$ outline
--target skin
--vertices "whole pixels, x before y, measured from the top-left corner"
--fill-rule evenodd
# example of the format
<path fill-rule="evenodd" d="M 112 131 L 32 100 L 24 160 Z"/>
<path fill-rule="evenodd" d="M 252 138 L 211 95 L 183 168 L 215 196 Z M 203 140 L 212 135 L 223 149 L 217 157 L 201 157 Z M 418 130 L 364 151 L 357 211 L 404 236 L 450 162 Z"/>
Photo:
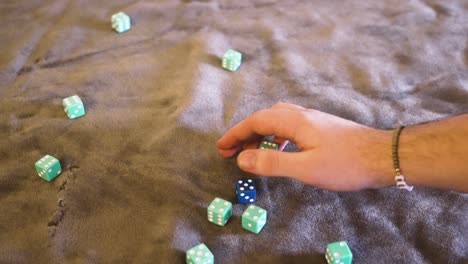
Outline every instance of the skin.
<path fill-rule="evenodd" d="M 315 110 L 304 108 L 293 104 L 279 103 L 270 108 L 258 111 L 236 125 L 228 131 L 216 142 L 220 155 L 226 158 L 234 156 L 237 152 L 241 151 L 237 158 L 238 166 L 244 171 L 262 176 L 287 176 L 319 188 L 335 191 L 352 191 L 381 188 L 395 185 L 391 147 L 393 131 L 370 128 L 345 119 Z M 416 186 L 425 186 L 464 192 L 468 192 L 468 164 L 465 160 L 468 155 L 468 114 L 428 124 L 405 128 L 401 133 L 399 146 L 400 168 L 408 184 Z M 261 138 L 275 134 L 275 141 L 280 144 L 287 140 L 294 142 L 301 152 L 283 152 L 257 148 Z"/>

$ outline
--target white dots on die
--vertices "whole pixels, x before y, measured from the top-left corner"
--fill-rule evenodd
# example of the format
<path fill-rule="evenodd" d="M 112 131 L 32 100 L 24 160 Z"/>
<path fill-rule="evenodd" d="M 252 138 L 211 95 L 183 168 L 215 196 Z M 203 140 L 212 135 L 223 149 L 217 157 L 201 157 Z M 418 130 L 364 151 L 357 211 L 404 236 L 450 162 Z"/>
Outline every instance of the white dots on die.
<path fill-rule="evenodd" d="M 52 171 L 52 169 L 50 169 L 49 168 L 48 173 L 51 173 Z"/>
<path fill-rule="evenodd" d="M 335 263 L 339 263 L 341 261 L 337 260 L 336 259 Z"/>
<path fill-rule="evenodd" d="M 260 209 L 259 208 L 258 213 L 262 214 L 264 211 L 265 210 Z"/>
<path fill-rule="evenodd" d="M 198 251 L 197 254 L 198 256 L 202 256 L 203 254 L 203 252 L 202 251 Z"/>
<path fill-rule="evenodd" d="M 244 183 L 244 186 L 247 187 L 248 185 L 248 183 Z"/>
<path fill-rule="evenodd" d="M 241 180 L 239 180 L 238 183 L 241 184 L 244 182 Z"/>
<path fill-rule="evenodd" d="M 250 199 L 250 202 L 254 202 L 254 199 Z"/>
<path fill-rule="evenodd" d="M 230 204 L 228 202 L 224 202 L 224 205 L 227 206 Z"/>
<path fill-rule="evenodd" d="M 247 199 L 251 198 L 249 196 L 245 196 L 245 199 L 249 200 Z"/>
<path fill-rule="evenodd" d="M 189 257 L 188 254 L 186 258 L 189 259 L 190 259 L 190 255 Z"/>
<path fill-rule="evenodd" d="M 340 254 L 336 252 L 332 255 L 335 257 L 339 257 L 340 255 Z"/>
<path fill-rule="evenodd" d="M 242 197 L 246 195 L 243 193 L 240 194 L 241 198 Z"/>
<path fill-rule="evenodd" d="M 219 198 L 215 198 L 215 202 L 219 202 L 221 200 Z"/>
<path fill-rule="evenodd" d="M 83 107 L 80 105 L 77 107 L 80 109 Z"/>
<path fill-rule="evenodd" d="M 210 255 L 209 251 L 208 253 L 207 251 L 205 254 L 206 257 L 209 257 Z"/>
<path fill-rule="evenodd" d="M 254 218 L 253 218 L 255 221 L 258 220 L 258 216 L 254 216 Z"/>
<path fill-rule="evenodd" d="M 222 212 L 220 213 L 224 212 L 224 210 L 222 207 L 220 210 L 219 208 L 219 212 Z"/>
<path fill-rule="evenodd" d="M 244 191 L 246 189 L 244 187 L 240 187 L 240 191 Z"/>
<path fill-rule="evenodd" d="M 250 186 L 249 189 L 253 190 L 255 188 L 252 186 Z"/>
<path fill-rule="evenodd" d="M 344 242 L 340 242 L 339 246 L 340 245 L 342 247 L 343 247 L 347 244 Z"/>
<path fill-rule="evenodd" d="M 252 179 L 248 179 L 248 182 L 251 183 L 252 181 Z"/>
<path fill-rule="evenodd" d="M 47 164 L 43 167 L 48 168 L 50 166 Z"/>
<path fill-rule="evenodd" d="M 251 214 L 249 212 L 245 212 L 244 214 L 245 216 L 249 216 Z"/>
<path fill-rule="evenodd" d="M 251 205 L 250 207 L 249 205 L 249 209 L 255 209 L 255 206 Z"/>
<path fill-rule="evenodd" d="M 76 116 L 75 115 L 71 115 L 71 118 L 75 118 Z"/>
<path fill-rule="evenodd" d="M 75 114 L 79 113 L 79 110 L 75 110 L 74 112 Z"/>
<path fill-rule="evenodd" d="M 213 205 L 211 205 L 210 208 L 213 209 L 216 207 Z"/>
<path fill-rule="evenodd" d="M 247 225 L 250 227 L 252 227 L 252 224 L 248 223 Z"/>
<path fill-rule="evenodd" d="M 190 254 L 195 254 L 195 250 L 192 249 L 190 252 Z"/>
<path fill-rule="evenodd" d="M 204 245 L 203 244 L 199 246 L 199 249 L 204 249 Z"/>
<path fill-rule="evenodd" d="M 201 260 L 202 259 L 198 257 L 195 259 L 197 262 Z"/>

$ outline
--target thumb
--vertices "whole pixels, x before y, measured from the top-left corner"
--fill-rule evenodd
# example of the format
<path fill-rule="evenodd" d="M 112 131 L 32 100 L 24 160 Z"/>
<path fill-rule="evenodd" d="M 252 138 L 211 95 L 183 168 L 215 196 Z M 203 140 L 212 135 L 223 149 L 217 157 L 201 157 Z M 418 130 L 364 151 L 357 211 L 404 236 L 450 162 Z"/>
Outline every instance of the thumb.
<path fill-rule="evenodd" d="M 310 170 L 311 163 L 306 161 L 305 152 L 282 152 L 274 150 L 260 149 L 256 149 L 252 150 L 245 150 L 240 153 L 237 159 L 238 166 L 243 170 L 251 173 L 263 176 L 286 176 L 300 179 L 306 172 Z"/>

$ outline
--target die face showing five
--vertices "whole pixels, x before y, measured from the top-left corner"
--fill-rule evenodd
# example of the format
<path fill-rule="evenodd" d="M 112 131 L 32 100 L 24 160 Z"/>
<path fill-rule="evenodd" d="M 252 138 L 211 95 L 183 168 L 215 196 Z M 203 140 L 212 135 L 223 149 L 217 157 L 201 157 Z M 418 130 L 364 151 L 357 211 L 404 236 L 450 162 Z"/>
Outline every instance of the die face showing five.
<path fill-rule="evenodd" d="M 327 247 L 325 257 L 328 263 L 331 264 L 331 263 L 336 264 L 351 264 L 352 262 L 352 253 L 346 241 L 338 241 L 340 242 L 336 242 L 328 244 Z"/>
<path fill-rule="evenodd" d="M 227 51 L 226 52 L 223 57 L 222 62 L 222 67 L 228 70 L 232 71 L 236 71 L 239 67 L 241 65 L 242 59 L 242 54 L 239 52 L 231 49 Z"/>
<path fill-rule="evenodd" d="M 261 149 L 270 149 L 277 150 L 279 149 L 279 145 L 277 143 L 268 141 L 262 141 L 259 146 L 258 148 Z"/>
<path fill-rule="evenodd" d="M 186 252 L 186 263 L 189 264 L 214 264 L 214 256 L 205 244 L 202 243 L 190 249 Z"/>
<path fill-rule="evenodd" d="M 223 199 L 216 197 L 211 203 L 208 207 L 207 212 L 208 221 L 220 226 L 224 226 L 228 221 L 232 215 L 232 203 Z"/>
<path fill-rule="evenodd" d="M 267 211 L 264 209 L 260 207 L 254 205 L 250 205 L 245 211 L 242 215 L 242 227 L 245 229 L 257 234 L 262 230 L 266 223 L 267 217 Z"/>
<path fill-rule="evenodd" d="M 122 12 L 120 12 L 115 14 L 111 16 L 112 27 L 116 32 L 121 33 L 128 31 L 131 27 L 131 22 L 130 17 L 126 14 Z"/>
<path fill-rule="evenodd" d="M 37 172 L 40 177 L 47 181 L 51 181 L 57 177 L 62 171 L 61 166 L 59 160 L 54 157 L 50 155 L 45 155 L 44 157 L 39 160 L 35 163 L 35 167 Z"/>
<path fill-rule="evenodd" d="M 74 119 L 82 116 L 85 115 L 85 110 L 84 105 L 80 97 L 76 95 L 63 99 L 63 103 L 64 111 L 70 119 Z"/>
<path fill-rule="evenodd" d="M 238 203 L 243 204 L 247 204 L 252 203 L 256 201 L 256 187 L 254 181 L 251 179 L 241 179 L 236 182 L 236 193 L 237 195 Z"/>

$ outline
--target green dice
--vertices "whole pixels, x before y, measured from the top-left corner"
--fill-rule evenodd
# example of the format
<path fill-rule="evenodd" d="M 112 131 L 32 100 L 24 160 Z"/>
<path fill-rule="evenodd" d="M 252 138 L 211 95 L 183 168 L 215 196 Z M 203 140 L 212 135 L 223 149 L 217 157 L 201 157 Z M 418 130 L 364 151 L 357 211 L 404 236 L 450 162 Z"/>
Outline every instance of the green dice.
<path fill-rule="evenodd" d="M 349 247 L 348 246 L 346 241 L 338 241 L 340 242 L 336 242 L 328 244 L 327 247 L 325 257 L 328 263 L 331 264 L 351 264 L 352 262 L 352 253 Z"/>
<path fill-rule="evenodd" d="M 61 166 L 59 160 L 54 157 L 49 155 L 45 155 L 44 157 L 39 160 L 35 163 L 35 167 L 37 172 L 40 177 L 47 181 L 51 181 L 57 177 L 62 171 Z"/>
<path fill-rule="evenodd" d="M 186 252 L 186 263 L 189 264 L 214 264 L 214 256 L 205 244 L 202 243 L 190 249 Z"/>
<path fill-rule="evenodd" d="M 260 207 L 254 205 L 250 205 L 245 211 L 242 215 L 242 227 L 245 229 L 257 234 L 260 232 L 266 223 L 267 217 L 267 211 L 264 209 Z"/>
<path fill-rule="evenodd" d="M 222 67 L 225 69 L 232 71 L 236 71 L 239 67 L 241 65 L 242 59 L 242 55 L 240 52 L 230 49 L 224 54 L 222 61 Z"/>
<path fill-rule="evenodd" d="M 279 145 L 277 143 L 268 141 L 262 141 L 259 146 L 258 148 L 261 149 L 270 149 L 277 150 L 279 149 Z"/>
<path fill-rule="evenodd" d="M 80 97 L 76 95 L 74 95 L 67 98 L 63 99 L 63 104 L 64 110 L 67 115 L 70 119 L 74 119 L 82 116 L 85 115 L 85 111 L 83 103 Z"/>
<path fill-rule="evenodd" d="M 130 17 L 126 14 L 122 12 L 120 12 L 115 14 L 111 16 L 112 27 L 116 32 L 121 33 L 122 33 L 129 30 L 131 27 L 131 22 Z"/>
<path fill-rule="evenodd" d="M 207 209 L 207 213 L 208 221 L 218 225 L 220 226 L 224 226 L 228 221 L 232 215 L 232 203 L 223 199 L 216 197 L 211 203 Z"/>

